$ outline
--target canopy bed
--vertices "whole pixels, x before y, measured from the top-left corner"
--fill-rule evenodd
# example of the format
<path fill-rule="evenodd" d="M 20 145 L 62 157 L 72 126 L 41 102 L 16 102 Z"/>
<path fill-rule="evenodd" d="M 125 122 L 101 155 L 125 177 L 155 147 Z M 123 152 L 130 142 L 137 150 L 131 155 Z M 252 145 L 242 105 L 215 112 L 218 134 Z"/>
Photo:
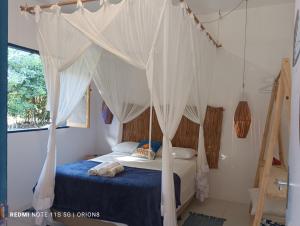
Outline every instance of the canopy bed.
<path fill-rule="evenodd" d="M 91 159 L 88 161 L 82 161 L 64 165 L 57 167 L 55 191 L 55 196 L 53 207 L 54 211 L 90 212 L 101 213 L 99 219 L 114 222 L 119 222 L 128 225 L 136 226 L 143 225 L 148 226 L 161 225 L 161 212 L 160 207 L 161 195 L 161 174 L 162 160 L 159 156 L 153 160 L 143 159 L 132 157 L 129 153 L 121 151 L 113 151 L 112 153 Z M 194 196 L 195 192 L 196 164 L 196 157 L 189 159 L 174 159 L 174 174 L 175 196 L 177 215 L 179 216 L 183 209 L 185 204 L 189 203 Z M 149 128 L 149 109 L 143 113 L 131 122 L 125 123 L 123 127 L 122 138 L 123 143 L 127 142 L 138 141 L 148 138 Z M 196 149 L 198 144 L 199 125 L 183 117 L 172 142 L 177 147 Z M 87 170 L 99 163 L 110 161 L 119 162 L 125 167 L 125 171 L 115 178 L 91 177 L 86 174 Z M 152 140 L 162 140 L 162 134 L 154 111 L 152 125 Z"/>
<path fill-rule="evenodd" d="M 124 136 L 120 133 L 120 141 L 133 138 L 125 132 L 130 122 L 142 114 L 150 105 L 149 123 L 147 135 L 151 141 L 152 137 L 162 140 L 163 145 L 161 165 L 161 197 L 163 221 L 163 226 L 176 226 L 176 207 L 174 177 L 174 162 L 171 150 L 172 145 L 176 145 L 185 142 L 198 150 L 196 172 L 196 193 L 198 198 L 202 200 L 207 196 L 208 186 L 206 176 L 208 170 L 203 141 L 203 128 L 193 125 L 191 131 L 194 136 L 189 136 L 190 130 L 175 135 L 183 115 L 196 124 L 202 125 L 207 103 L 208 89 L 211 77 L 216 47 L 220 46 L 205 29 L 184 1 L 179 2 L 168 0 L 124 0 L 117 4 L 111 4 L 105 0 L 99 11 L 91 12 L 83 7 L 82 0 L 77 0 L 78 9 L 72 13 L 62 13 L 59 4 L 46 7 L 22 7 L 24 11 L 34 13 L 37 24 L 37 38 L 41 57 L 44 65 L 45 77 L 48 94 L 48 104 L 52 123 L 49 129 L 49 136 L 47 156 L 34 193 L 33 205 L 36 210 L 41 211 L 47 210 L 52 206 L 55 196 L 56 154 L 56 126 L 68 119 L 84 95 L 91 81 L 93 80 L 103 99 L 113 114 L 120 122 Z M 156 119 L 153 115 L 153 107 L 158 121 L 153 123 Z M 133 125 L 132 132 L 136 129 Z M 45 219 L 40 219 L 40 224 Z M 190 140 L 184 140 L 188 136 Z"/>

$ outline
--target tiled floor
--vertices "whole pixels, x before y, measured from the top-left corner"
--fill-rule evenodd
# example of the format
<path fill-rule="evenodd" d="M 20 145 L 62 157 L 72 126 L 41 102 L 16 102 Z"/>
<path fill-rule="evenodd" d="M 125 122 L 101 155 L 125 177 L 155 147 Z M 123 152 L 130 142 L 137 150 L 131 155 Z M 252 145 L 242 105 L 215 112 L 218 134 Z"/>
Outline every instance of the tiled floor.
<path fill-rule="evenodd" d="M 249 226 L 250 224 L 249 205 L 245 204 L 234 203 L 226 201 L 224 201 L 213 199 L 207 199 L 204 203 L 200 203 L 198 200 L 194 200 L 191 204 L 190 206 L 185 212 L 182 217 L 182 221 L 179 221 L 179 226 L 182 226 L 185 220 L 188 216 L 189 212 L 193 212 L 205 214 L 206 215 L 218 217 L 227 219 L 224 225 L 225 226 Z"/>

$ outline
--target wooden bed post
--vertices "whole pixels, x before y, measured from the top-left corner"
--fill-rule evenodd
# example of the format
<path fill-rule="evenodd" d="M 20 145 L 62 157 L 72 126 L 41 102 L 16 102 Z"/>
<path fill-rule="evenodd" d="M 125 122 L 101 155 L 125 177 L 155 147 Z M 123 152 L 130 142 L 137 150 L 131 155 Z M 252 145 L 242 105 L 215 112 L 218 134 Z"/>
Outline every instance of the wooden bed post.
<path fill-rule="evenodd" d="M 254 186 L 255 188 L 259 188 L 259 196 L 254 220 L 252 226 L 260 226 L 264 208 L 265 200 L 267 198 L 275 198 L 286 199 L 287 189 L 279 190 L 275 182 L 277 179 L 282 180 L 287 178 L 287 168 L 285 165 L 285 156 L 286 152 L 282 141 L 281 130 L 281 120 L 284 101 L 287 103 L 288 114 L 290 114 L 290 106 L 291 78 L 290 64 L 288 59 L 283 59 L 282 66 L 280 74 L 274 83 L 270 102 L 261 146 L 259 159 Z M 275 149 L 277 144 L 279 145 L 279 154 L 281 162 L 281 166 L 272 166 Z M 290 120 L 290 115 L 288 117 L 288 123 Z"/>

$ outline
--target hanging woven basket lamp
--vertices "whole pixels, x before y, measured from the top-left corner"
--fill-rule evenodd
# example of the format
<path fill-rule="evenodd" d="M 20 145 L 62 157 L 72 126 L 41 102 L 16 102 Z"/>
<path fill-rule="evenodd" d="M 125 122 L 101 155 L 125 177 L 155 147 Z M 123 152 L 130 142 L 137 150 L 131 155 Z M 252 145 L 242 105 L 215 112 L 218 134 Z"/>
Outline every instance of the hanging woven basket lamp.
<path fill-rule="evenodd" d="M 246 138 L 250 128 L 251 124 L 251 114 L 249 106 L 247 101 L 240 101 L 236 109 L 234 117 L 234 127 L 238 138 Z"/>
<path fill-rule="evenodd" d="M 246 0 L 245 21 L 245 28 L 244 33 L 245 31 L 244 42 L 244 50 L 243 69 L 243 73 L 242 94 L 242 100 L 240 101 L 239 102 L 235 111 L 234 120 L 234 127 L 238 138 L 246 138 L 250 128 L 251 124 L 251 114 L 250 109 L 248 103 L 245 99 L 245 88 L 246 60 L 246 56 L 247 36 L 247 29 L 248 9 L 248 0 Z"/>

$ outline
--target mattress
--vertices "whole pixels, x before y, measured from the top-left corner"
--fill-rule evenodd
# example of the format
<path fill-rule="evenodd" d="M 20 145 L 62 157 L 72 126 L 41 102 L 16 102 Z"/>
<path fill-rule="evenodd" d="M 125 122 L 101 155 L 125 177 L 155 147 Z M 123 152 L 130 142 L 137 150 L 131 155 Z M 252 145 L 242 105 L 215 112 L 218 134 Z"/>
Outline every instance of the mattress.
<path fill-rule="evenodd" d="M 181 181 L 181 188 L 180 201 L 183 206 L 195 193 L 195 189 L 196 167 L 196 158 L 188 160 L 178 159 L 174 159 L 174 172 L 180 177 Z M 154 160 L 143 159 L 135 157 L 130 156 L 129 154 L 112 152 L 114 153 L 107 154 L 90 160 L 91 161 L 100 162 L 111 161 L 115 161 L 119 162 L 124 166 L 147 169 L 161 170 L 162 166 L 162 158 L 157 158 Z"/>

